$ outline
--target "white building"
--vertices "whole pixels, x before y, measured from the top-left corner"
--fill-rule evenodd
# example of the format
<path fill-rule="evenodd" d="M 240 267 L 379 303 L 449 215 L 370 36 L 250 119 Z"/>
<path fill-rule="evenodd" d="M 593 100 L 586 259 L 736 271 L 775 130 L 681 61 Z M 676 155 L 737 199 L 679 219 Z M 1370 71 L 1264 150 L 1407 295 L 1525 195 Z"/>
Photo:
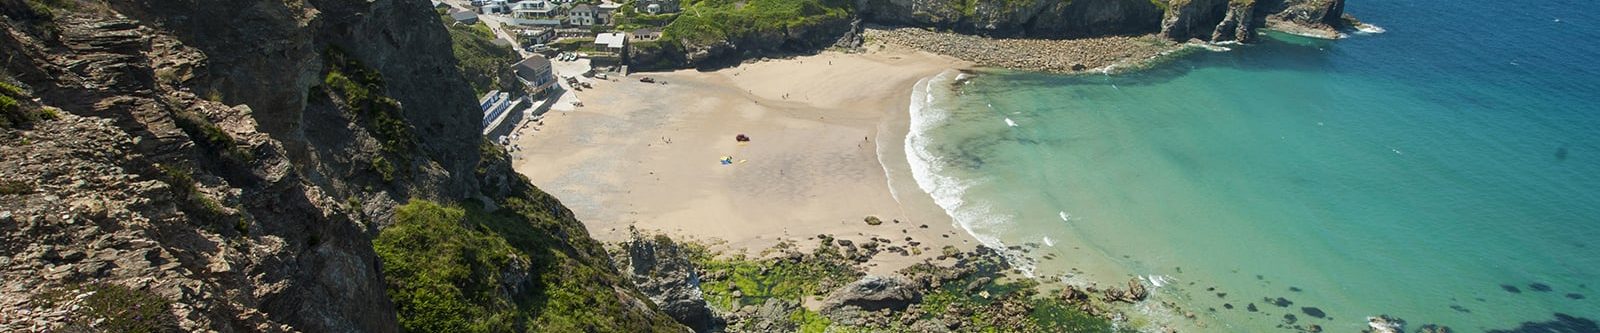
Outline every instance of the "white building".
<path fill-rule="evenodd" d="M 616 32 L 614 33 L 602 33 L 597 35 L 595 39 L 595 43 L 597 47 L 603 48 L 607 51 L 620 53 L 624 49 L 626 42 L 626 33 Z"/>
<path fill-rule="evenodd" d="M 679 0 L 636 0 L 635 6 L 637 10 L 652 14 L 672 13 L 680 10 L 679 5 Z"/>
<path fill-rule="evenodd" d="M 586 4 L 579 4 L 574 6 L 567 12 L 568 16 L 568 23 L 572 25 L 586 27 L 596 25 L 598 11 L 593 6 Z"/>

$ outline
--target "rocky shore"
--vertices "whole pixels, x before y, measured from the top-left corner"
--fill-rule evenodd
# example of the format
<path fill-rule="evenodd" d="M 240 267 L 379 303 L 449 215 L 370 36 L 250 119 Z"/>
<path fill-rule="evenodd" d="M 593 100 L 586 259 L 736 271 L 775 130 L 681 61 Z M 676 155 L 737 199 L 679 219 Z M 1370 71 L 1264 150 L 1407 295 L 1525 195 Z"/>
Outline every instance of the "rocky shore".
<path fill-rule="evenodd" d="M 955 33 L 937 32 L 919 28 L 873 28 L 864 30 L 868 45 L 879 43 L 907 47 L 975 62 L 982 66 L 1012 69 L 1064 73 L 1078 73 L 1088 71 L 1097 71 L 1126 64 L 1136 64 L 1154 59 L 1178 49 L 1184 45 L 1151 35 L 1137 36 L 1117 36 L 1063 40 L 991 38 Z"/>
<path fill-rule="evenodd" d="M 943 248 L 939 261 L 929 261 L 886 275 L 866 275 L 862 257 L 895 252 L 875 250 L 890 247 L 892 240 L 876 239 L 855 243 L 824 234 L 806 240 L 819 243 L 810 253 L 798 251 L 799 244 L 783 243 L 753 258 L 740 254 L 711 253 L 696 243 L 678 243 L 664 236 L 650 236 L 635 232 L 631 240 L 612 246 L 611 253 L 621 271 L 629 272 L 633 281 L 667 313 L 699 332 L 787 332 L 856 331 L 973 332 L 996 330 L 1012 332 L 1113 331 L 1125 317 L 1121 305 L 1142 302 L 1148 293 L 1134 280 L 1127 289 L 1107 288 L 1044 287 L 1039 281 L 1014 275 L 1014 270 L 997 251 L 980 246 L 969 252 L 950 247 Z"/>

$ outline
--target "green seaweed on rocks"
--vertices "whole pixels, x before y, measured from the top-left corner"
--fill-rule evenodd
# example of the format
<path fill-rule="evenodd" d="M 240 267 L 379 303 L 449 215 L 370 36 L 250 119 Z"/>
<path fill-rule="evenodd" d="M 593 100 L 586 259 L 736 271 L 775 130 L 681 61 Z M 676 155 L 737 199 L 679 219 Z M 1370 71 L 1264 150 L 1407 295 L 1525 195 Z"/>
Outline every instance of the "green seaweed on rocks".
<path fill-rule="evenodd" d="M 709 272 L 701 287 L 708 302 L 716 308 L 727 310 L 733 310 L 746 305 L 760 305 L 770 299 L 798 302 L 808 297 L 825 295 L 833 287 L 844 285 L 861 277 L 865 274 L 849 264 L 847 259 L 831 247 L 823 246 L 807 256 L 786 250 L 784 259 L 756 260 L 743 255 L 724 256 L 707 251 L 703 246 L 687 244 L 692 262 Z"/>

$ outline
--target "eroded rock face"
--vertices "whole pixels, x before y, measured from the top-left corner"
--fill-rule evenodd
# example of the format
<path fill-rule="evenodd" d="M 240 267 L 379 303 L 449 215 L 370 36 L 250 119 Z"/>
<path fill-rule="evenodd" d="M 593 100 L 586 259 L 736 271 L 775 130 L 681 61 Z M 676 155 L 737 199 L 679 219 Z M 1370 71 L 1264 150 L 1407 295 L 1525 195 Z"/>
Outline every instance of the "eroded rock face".
<path fill-rule="evenodd" d="M 891 309 L 895 311 L 901 311 L 913 303 L 920 302 L 922 295 L 916 283 L 904 277 L 898 276 L 867 276 L 833 292 L 824 300 L 823 309 L 830 309 L 852 307 L 867 311 L 875 311 L 883 309 Z"/>
<path fill-rule="evenodd" d="M 30 191 L 0 194 L 0 319 L 0 331 L 18 328 L 12 320 L 31 321 L 18 311 L 38 305 L 38 295 L 82 284 L 116 285 L 169 301 L 172 320 L 154 324 L 177 331 L 266 332 L 284 331 L 387 332 L 399 330 L 370 240 L 395 203 L 413 196 L 456 200 L 479 190 L 472 166 L 478 162 L 477 109 L 454 67 L 448 39 L 425 1 L 242 1 L 221 5 L 203 2 L 115 0 L 74 10 L 56 10 L 54 17 L 21 19 L 13 1 L 3 1 L 0 42 L 5 80 L 21 85 L 43 106 L 61 111 L 59 119 L 38 122 L 30 128 L 0 128 L 0 182 L 25 185 Z M 351 121 L 305 121 L 307 89 L 321 83 L 322 53 L 331 44 L 382 70 L 390 94 L 405 104 L 406 126 L 429 139 L 413 160 L 396 164 L 417 176 L 392 182 L 376 181 L 349 157 L 375 149 L 371 136 L 350 129 Z M 44 332 L 88 323 L 45 320 Z"/>
<path fill-rule="evenodd" d="M 1169 8 L 1161 24 L 1161 36 L 1178 41 L 1197 39 L 1212 42 L 1236 41 L 1241 42 L 1252 42 L 1258 28 L 1266 27 L 1298 34 L 1328 38 L 1339 38 L 1338 29 L 1343 28 L 1343 16 L 1344 0 L 1167 0 Z"/>
<path fill-rule="evenodd" d="M 373 184 L 404 196 L 459 198 L 470 196 L 478 187 L 472 173 L 479 158 L 480 131 L 480 119 L 472 92 L 456 68 L 448 33 L 437 26 L 437 16 L 427 1 L 401 0 L 348 1 L 338 0 L 279 1 L 275 0 L 252 0 L 221 6 L 205 2 L 109 0 L 112 9 L 196 51 L 200 59 L 171 70 L 182 75 L 180 85 L 203 94 L 215 93 L 222 103 L 251 105 L 260 130 L 282 143 L 295 167 L 305 175 L 306 179 L 342 198 Z M 349 181 L 372 173 L 360 154 L 380 142 L 347 129 L 337 110 L 316 107 L 308 101 L 308 90 L 323 83 L 324 53 L 331 46 L 383 74 L 385 94 L 400 101 L 402 114 L 416 136 L 428 139 L 418 142 L 419 155 L 392 163 L 410 178 L 391 184 L 377 184 Z"/>
<path fill-rule="evenodd" d="M 1334 38 L 1342 24 L 1344 0 L 1083 0 L 1065 1 L 1043 0 L 981 0 L 974 2 L 950 0 L 856 0 L 859 15 L 869 23 L 928 27 L 998 37 L 1066 38 L 1157 33 L 1171 40 L 1182 41 L 1197 39 L 1214 42 L 1230 41 L 1251 42 L 1257 29 L 1264 26 L 1302 34 Z"/>
<path fill-rule="evenodd" d="M 625 244 L 625 255 L 619 258 L 621 265 L 629 274 L 634 284 L 672 318 L 697 332 L 720 332 L 725 324 L 724 320 L 714 313 L 702 296 L 700 288 L 700 279 L 694 267 L 681 247 L 670 239 L 665 237 L 647 237 L 635 232 L 631 240 Z"/>
<path fill-rule="evenodd" d="M 857 0 L 856 4 L 862 16 L 870 23 L 932 27 L 993 36 L 1058 38 L 1150 33 L 1156 31 L 1163 11 L 1149 0 L 1081 0 L 1069 1 L 1047 0 L 1006 1 L 996 0 L 983 0 L 969 5 L 966 1 L 944 0 Z"/>

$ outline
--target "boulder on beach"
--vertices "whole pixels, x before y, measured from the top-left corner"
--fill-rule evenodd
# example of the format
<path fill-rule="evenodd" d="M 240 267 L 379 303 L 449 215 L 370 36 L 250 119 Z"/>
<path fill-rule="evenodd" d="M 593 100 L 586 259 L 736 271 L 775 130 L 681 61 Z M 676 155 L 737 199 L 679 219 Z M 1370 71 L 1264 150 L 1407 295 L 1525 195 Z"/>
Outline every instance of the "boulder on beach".
<path fill-rule="evenodd" d="M 822 309 L 835 309 L 845 307 L 854 307 L 868 311 L 875 311 L 883 309 L 904 310 L 911 304 L 921 301 L 922 295 L 917 289 L 915 283 L 907 278 L 899 276 L 867 276 L 831 293 L 824 301 Z"/>

